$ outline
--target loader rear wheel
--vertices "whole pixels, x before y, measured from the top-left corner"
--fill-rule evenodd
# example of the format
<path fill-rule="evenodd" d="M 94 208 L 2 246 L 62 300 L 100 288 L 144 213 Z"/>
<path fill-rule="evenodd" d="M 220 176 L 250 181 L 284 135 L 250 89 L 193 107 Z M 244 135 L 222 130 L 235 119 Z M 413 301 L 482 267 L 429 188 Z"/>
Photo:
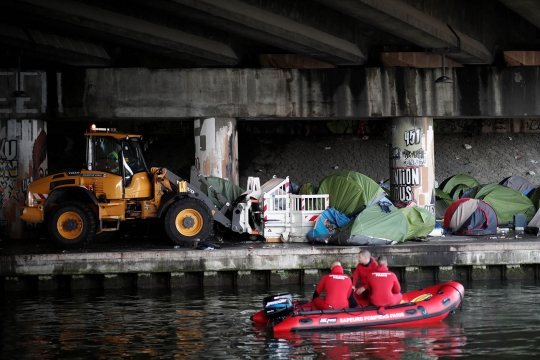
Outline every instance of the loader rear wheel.
<path fill-rule="evenodd" d="M 174 203 L 167 212 L 164 220 L 165 230 L 170 239 L 180 245 L 184 245 L 192 243 L 195 239 L 205 240 L 211 232 L 213 225 L 213 217 L 209 208 L 203 203 L 195 199 L 186 198 Z"/>
<path fill-rule="evenodd" d="M 52 240 L 62 247 L 68 249 L 83 248 L 91 242 L 95 234 L 97 224 L 95 216 L 93 212 L 89 206 L 80 202 L 67 202 L 56 207 L 50 216 L 48 222 L 48 229 Z"/>

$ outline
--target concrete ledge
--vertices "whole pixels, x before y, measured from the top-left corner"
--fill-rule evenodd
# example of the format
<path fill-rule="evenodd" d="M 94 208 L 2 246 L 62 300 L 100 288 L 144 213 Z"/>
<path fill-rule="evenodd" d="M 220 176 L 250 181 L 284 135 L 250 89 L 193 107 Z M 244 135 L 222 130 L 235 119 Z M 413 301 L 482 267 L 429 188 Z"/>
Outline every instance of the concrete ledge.
<path fill-rule="evenodd" d="M 125 251 L 74 251 L 50 254 L 14 255 L 0 257 L 0 283 L 5 291 L 36 289 L 42 290 L 134 287 L 139 288 L 179 288 L 209 286 L 275 285 L 295 283 L 314 284 L 325 274 L 333 261 L 339 260 L 350 273 L 357 264 L 358 247 L 312 246 L 308 244 L 283 244 L 273 248 L 263 248 L 264 244 L 236 244 L 214 251 L 201 251 L 190 248 L 172 249 L 156 249 Z M 540 242 L 536 238 L 506 241 L 500 240 L 476 240 L 472 242 L 468 239 L 448 241 L 443 239 L 420 243 L 409 242 L 390 246 L 377 246 L 367 247 L 375 257 L 382 255 L 387 256 L 391 268 L 403 282 L 432 282 L 452 280 L 465 281 L 500 279 L 516 280 L 538 278 L 540 263 Z"/>

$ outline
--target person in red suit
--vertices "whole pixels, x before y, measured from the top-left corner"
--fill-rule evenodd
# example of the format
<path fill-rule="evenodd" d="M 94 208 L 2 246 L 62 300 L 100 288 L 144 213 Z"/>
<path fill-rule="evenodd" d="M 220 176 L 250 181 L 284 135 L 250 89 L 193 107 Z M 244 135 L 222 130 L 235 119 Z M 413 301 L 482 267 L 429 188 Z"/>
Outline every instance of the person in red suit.
<path fill-rule="evenodd" d="M 344 273 L 343 269 L 340 262 L 336 261 L 331 264 L 331 272 L 323 277 L 317 286 L 315 291 L 314 291 L 312 303 L 315 308 L 320 310 L 339 309 L 349 308 L 349 297 L 352 292 L 352 283 L 350 277 Z M 320 297 L 323 291 L 326 291 L 325 298 Z"/>
<path fill-rule="evenodd" d="M 353 286 L 354 298 L 359 305 L 364 306 L 368 306 L 369 292 L 365 292 L 366 288 L 365 278 L 366 280 L 367 275 L 374 271 L 378 265 L 375 259 L 367 249 L 362 249 L 358 255 L 358 261 L 359 263 L 354 270 L 352 280 Z M 358 280 L 360 283 L 357 288 L 357 284 Z"/>
<path fill-rule="evenodd" d="M 370 291 L 370 295 L 369 299 L 371 304 L 377 306 L 381 307 L 395 305 L 399 304 L 402 300 L 401 287 L 395 274 L 387 269 L 387 265 L 388 263 L 386 257 L 380 256 L 378 259 L 378 265 L 376 269 L 367 276 L 366 281 L 367 286 L 366 289 Z"/>

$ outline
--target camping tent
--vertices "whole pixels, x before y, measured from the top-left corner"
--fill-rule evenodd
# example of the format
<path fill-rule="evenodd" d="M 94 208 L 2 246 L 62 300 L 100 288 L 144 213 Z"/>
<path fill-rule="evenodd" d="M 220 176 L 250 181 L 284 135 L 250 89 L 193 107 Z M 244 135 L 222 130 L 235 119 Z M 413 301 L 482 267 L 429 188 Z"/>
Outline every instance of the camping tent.
<path fill-rule="evenodd" d="M 529 198 L 520 192 L 516 190 L 497 184 L 489 184 L 487 185 L 481 185 L 471 189 L 466 194 L 465 192 L 464 197 L 479 199 L 486 201 L 494 209 L 497 214 L 499 224 L 500 223 L 509 223 L 513 221 L 513 214 L 524 214 L 529 222 L 535 214 L 535 207 Z"/>
<path fill-rule="evenodd" d="M 351 171 L 339 171 L 325 178 L 321 183 L 318 190 L 318 194 L 329 194 L 330 201 L 330 205 L 340 212 L 346 214 L 350 214 L 364 205 L 368 207 L 373 204 L 378 203 L 386 194 L 384 190 L 377 183 L 367 176 L 357 172 Z"/>
<path fill-rule="evenodd" d="M 437 187 L 447 194 L 454 200 L 459 199 L 467 190 L 480 184 L 477 180 L 472 177 L 468 175 L 462 174 L 458 174 L 450 177 L 446 179 Z"/>
<path fill-rule="evenodd" d="M 420 237 L 426 237 L 433 229 L 435 225 L 435 219 L 432 213 L 420 207 L 414 206 L 399 209 L 394 206 L 389 206 L 390 212 L 383 212 L 379 206 L 370 206 L 361 212 L 354 220 L 348 223 L 329 239 L 329 243 L 336 245 L 381 245 L 402 242 Z"/>
<path fill-rule="evenodd" d="M 441 219 L 439 218 L 443 218 L 445 213 L 448 208 L 452 203 L 454 201 L 450 196 L 440 189 L 436 188 L 438 189 L 435 189 L 435 206 L 436 218 Z"/>
<path fill-rule="evenodd" d="M 312 184 L 308 182 L 309 183 L 305 183 L 300 186 L 299 194 L 302 195 L 311 195 L 316 194 L 316 190 Z"/>
<path fill-rule="evenodd" d="M 409 230 L 405 240 L 409 240 L 419 238 L 424 238 L 434 230 L 435 224 L 435 216 L 430 212 L 420 207 L 416 206 L 412 206 L 406 207 L 400 210 L 405 216 L 409 224 Z"/>
<path fill-rule="evenodd" d="M 447 232 L 454 235 L 485 235 L 496 234 L 498 225 L 496 212 L 488 203 L 482 200 L 469 198 L 463 198 L 454 202 L 448 209 L 444 217 L 444 227 Z"/>
<path fill-rule="evenodd" d="M 540 187 L 538 187 L 529 193 L 527 195 L 535 207 L 535 208 L 537 211 L 540 207 Z"/>
<path fill-rule="evenodd" d="M 372 206 L 367 208 L 357 217 L 342 228 L 338 232 L 329 239 L 329 244 L 336 245 L 382 245 L 405 241 L 408 233 L 408 224 L 407 219 L 399 209 L 390 205 L 390 213 L 383 212 L 379 206 Z"/>
<path fill-rule="evenodd" d="M 529 190 L 535 189 L 535 185 L 525 178 L 521 176 L 511 176 L 502 180 L 499 184 L 519 191 L 522 193 L 526 193 Z"/>
<path fill-rule="evenodd" d="M 222 194 L 228 201 L 232 202 L 238 198 L 244 191 L 244 189 L 225 179 L 217 177 L 212 177 L 210 176 L 205 178 L 208 182 L 217 192 Z M 219 203 L 219 202 L 212 192 L 203 182 L 200 186 L 201 190 L 207 195 L 216 206 L 220 207 L 224 205 Z"/>

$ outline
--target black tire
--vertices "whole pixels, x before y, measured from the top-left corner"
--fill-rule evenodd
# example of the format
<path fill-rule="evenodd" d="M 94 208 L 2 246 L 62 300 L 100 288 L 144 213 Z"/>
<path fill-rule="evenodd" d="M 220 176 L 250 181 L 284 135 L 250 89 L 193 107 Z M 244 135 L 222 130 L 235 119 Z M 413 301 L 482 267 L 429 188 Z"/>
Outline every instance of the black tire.
<path fill-rule="evenodd" d="M 68 249 L 84 248 L 91 243 L 96 233 L 97 223 L 95 215 L 89 206 L 83 203 L 74 201 L 61 204 L 56 207 L 48 219 L 48 229 L 50 238 L 56 243 L 63 248 Z"/>
<path fill-rule="evenodd" d="M 176 243 L 180 245 L 192 244 L 195 239 L 205 240 L 212 230 L 214 221 L 210 210 L 205 204 L 198 200 L 189 198 L 185 198 L 178 201 L 169 207 L 164 219 L 164 228 L 169 238 Z"/>

